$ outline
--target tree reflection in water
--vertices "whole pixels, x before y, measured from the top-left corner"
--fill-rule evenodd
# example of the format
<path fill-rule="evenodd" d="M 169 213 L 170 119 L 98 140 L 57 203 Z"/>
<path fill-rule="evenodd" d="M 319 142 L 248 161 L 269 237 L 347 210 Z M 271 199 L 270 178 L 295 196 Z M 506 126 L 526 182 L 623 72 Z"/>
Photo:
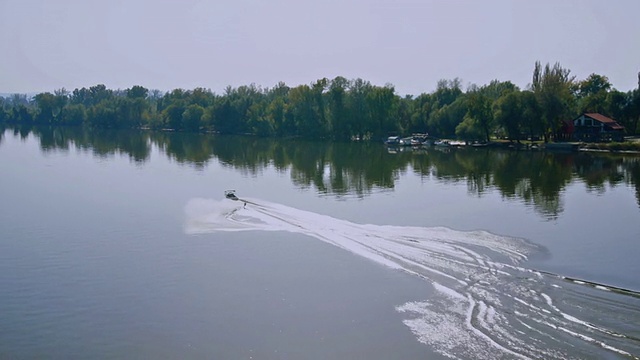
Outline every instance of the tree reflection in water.
<path fill-rule="evenodd" d="M 134 163 L 143 164 L 147 161 L 154 146 L 172 160 L 201 169 L 213 160 L 254 177 L 270 166 L 281 172 L 289 171 L 293 185 L 302 188 L 315 188 L 320 194 L 340 197 L 347 196 L 365 197 L 373 191 L 392 189 L 401 174 L 411 171 L 421 176 L 430 177 L 445 183 L 466 182 L 469 194 L 480 197 L 490 190 L 497 189 L 503 197 L 519 199 L 530 205 L 546 219 L 555 219 L 563 210 L 562 193 L 571 181 L 582 180 L 590 191 L 605 192 L 607 187 L 626 185 L 635 187 L 637 202 L 640 207 L 640 157 L 611 154 L 596 154 L 576 152 L 562 153 L 535 151 L 513 151 L 482 148 L 469 148 L 441 151 L 430 149 L 415 151 L 390 151 L 381 144 L 368 142 L 334 143 L 318 141 L 264 139 L 246 136 L 225 136 L 187 133 L 102 130 L 90 130 L 77 127 L 45 127 L 29 128 L 20 127 L 12 129 L 14 136 L 23 139 L 32 134 L 38 139 L 42 152 L 67 151 L 74 148 L 91 152 L 94 156 L 102 158 L 125 153 Z M 0 131 L 0 146 L 3 135 L 5 131 Z"/>

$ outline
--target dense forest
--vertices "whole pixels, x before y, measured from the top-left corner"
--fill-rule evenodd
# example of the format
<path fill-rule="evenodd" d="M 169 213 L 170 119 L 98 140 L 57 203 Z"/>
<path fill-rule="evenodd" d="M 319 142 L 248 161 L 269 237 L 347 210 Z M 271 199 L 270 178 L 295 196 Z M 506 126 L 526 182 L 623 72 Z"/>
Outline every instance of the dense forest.
<path fill-rule="evenodd" d="M 138 85 L 124 90 L 112 90 L 100 85 L 68 91 L 64 89 L 38 94 L 31 98 L 20 93 L 0 100 L 0 123 L 28 125 L 82 125 L 93 128 L 124 129 L 128 128 L 257 135 L 267 137 L 298 137 L 340 140 L 359 139 L 382 139 L 388 136 L 416 133 L 428 133 L 433 136 L 486 141 L 496 137 L 518 141 L 529 138 L 539 138 L 549 142 L 555 138 L 563 123 L 585 112 L 597 112 L 613 118 L 625 126 L 628 135 L 638 134 L 640 115 L 640 73 L 638 88 L 627 92 L 616 91 L 605 75 L 592 74 L 583 80 L 578 80 L 559 64 L 542 66 L 540 62 L 535 62 L 531 84 L 524 90 L 508 81 L 493 81 L 484 86 L 471 85 L 463 92 L 461 79 L 440 80 L 435 91 L 414 96 L 398 96 L 393 85 L 377 86 L 361 79 L 349 80 L 343 77 L 320 79 L 309 85 L 300 85 L 292 88 L 281 82 L 272 88 L 263 88 L 253 84 L 236 88 L 227 87 L 222 95 L 200 87 L 192 90 L 176 89 L 165 93 Z"/>

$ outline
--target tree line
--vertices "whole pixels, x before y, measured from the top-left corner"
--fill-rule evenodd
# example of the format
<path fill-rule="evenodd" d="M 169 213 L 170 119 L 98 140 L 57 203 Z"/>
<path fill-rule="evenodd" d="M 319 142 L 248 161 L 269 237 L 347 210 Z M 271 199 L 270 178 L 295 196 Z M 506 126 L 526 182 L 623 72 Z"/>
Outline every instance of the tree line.
<path fill-rule="evenodd" d="M 552 65 L 535 62 L 531 84 L 523 90 L 509 81 L 494 81 L 482 86 L 472 84 L 463 92 L 461 79 L 439 80 L 435 91 L 414 96 L 398 96 L 393 85 L 376 86 L 363 79 L 350 80 L 339 76 L 331 80 L 324 78 L 307 85 L 291 87 L 282 82 L 269 89 L 252 84 L 235 88 L 228 86 L 221 95 L 200 87 L 192 90 L 176 89 L 165 93 L 137 85 L 125 90 L 112 90 L 101 84 L 71 91 L 63 89 L 38 94 L 30 98 L 22 93 L 5 98 L 0 97 L 0 123 L 31 125 L 82 125 L 94 128 L 123 129 L 147 129 L 234 134 L 249 134 L 267 137 L 298 137 L 340 140 L 359 139 L 381 139 L 391 135 L 427 133 L 436 137 L 455 137 L 460 139 L 488 141 L 495 136 L 515 141 L 537 138 L 547 141 L 559 138 L 563 122 L 586 112 L 597 112 L 613 118 L 623 125 L 629 135 L 638 133 L 640 116 L 640 72 L 638 88 L 627 92 L 616 91 L 605 75 L 592 74 L 580 82 L 558 63 Z"/>

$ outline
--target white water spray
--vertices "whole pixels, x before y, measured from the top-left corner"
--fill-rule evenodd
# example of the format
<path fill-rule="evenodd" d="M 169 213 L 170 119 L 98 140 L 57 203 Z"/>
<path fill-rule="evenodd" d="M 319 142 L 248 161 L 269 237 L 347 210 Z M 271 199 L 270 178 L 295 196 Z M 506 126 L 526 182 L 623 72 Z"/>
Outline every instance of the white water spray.
<path fill-rule="evenodd" d="M 594 349 L 609 354 L 638 359 L 640 344 L 637 336 L 640 316 L 640 301 L 638 297 L 621 295 L 602 285 L 603 291 L 590 287 L 586 293 L 584 286 L 522 267 L 528 255 L 539 250 L 536 246 L 520 239 L 495 235 L 482 231 L 462 232 L 440 227 L 435 228 L 369 225 L 358 224 L 257 199 L 223 200 L 191 199 L 186 206 L 186 234 L 199 234 L 224 231 L 287 231 L 311 236 L 393 269 L 397 269 L 422 277 L 434 287 L 436 294 L 433 298 L 398 306 L 397 310 L 411 317 L 404 321 L 420 341 L 431 346 L 445 356 L 462 359 L 525 358 L 580 358 L 593 354 Z M 579 313 L 585 308 L 604 312 L 619 309 L 615 318 L 598 325 L 580 318 Z M 630 301 L 638 306 L 622 305 Z M 589 292 L 600 291 L 596 296 Z M 555 304 L 554 295 L 559 299 Z M 578 314 L 567 313 L 575 310 Z"/>

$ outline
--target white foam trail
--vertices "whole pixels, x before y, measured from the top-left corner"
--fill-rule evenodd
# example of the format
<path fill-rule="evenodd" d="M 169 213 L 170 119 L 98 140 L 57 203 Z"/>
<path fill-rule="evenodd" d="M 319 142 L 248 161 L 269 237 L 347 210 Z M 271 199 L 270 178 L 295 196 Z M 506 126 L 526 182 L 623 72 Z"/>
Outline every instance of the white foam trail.
<path fill-rule="evenodd" d="M 404 322 L 422 343 L 431 345 L 435 350 L 448 357 L 484 359 L 503 358 L 565 358 L 592 356 L 593 347 L 624 355 L 640 351 L 637 339 L 578 318 L 553 302 L 554 292 L 562 292 L 563 297 L 574 296 L 564 288 L 551 282 L 563 281 L 517 265 L 528 259 L 528 255 L 538 250 L 535 246 L 522 240 L 492 234 L 482 231 L 462 232 L 440 227 L 433 228 L 369 225 L 358 224 L 261 200 L 247 199 L 242 201 L 193 199 L 187 203 L 185 232 L 189 234 L 249 230 L 294 232 L 311 236 L 386 266 L 420 276 L 430 282 L 436 291 L 434 297 L 425 302 L 411 302 L 398 307 L 398 311 L 413 316 Z M 575 300 L 584 302 L 572 307 L 580 309 L 593 305 L 599 307 L 616 305 L 615 301 L 598 303 L 599 298 L 581 296 Z M 637 327 L 640 311 L 633 306 L 628 306 L 630 313 L 620 317 Z M 567 343 L 567 334 L 579 344 Z M 245 209 L 243 201 L 249 202 Z M 570 284 L 585 283 L 574 281 Z"/>

